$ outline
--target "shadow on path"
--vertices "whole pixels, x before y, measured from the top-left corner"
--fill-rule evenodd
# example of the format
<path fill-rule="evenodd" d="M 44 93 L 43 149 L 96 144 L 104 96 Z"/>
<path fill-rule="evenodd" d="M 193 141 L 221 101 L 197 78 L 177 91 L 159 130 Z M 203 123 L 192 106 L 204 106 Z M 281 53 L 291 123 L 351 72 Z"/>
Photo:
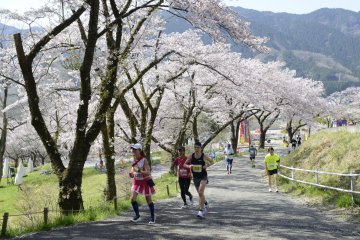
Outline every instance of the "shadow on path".
<path fill-rule="evenodd" d="M 147 225 L 149 215 L 147 206 L 141 206 L 142 221 L 135 224 L 128 222 L 132 215 L 131 211 L 125 213 L 118 217 L 104 221 L 88 223 L 22 237 L 22 239 L 133 239 L 190 239 L 194 240 L 213 239 L 289 239 L 293 240 L 314 239 L 360 239 L 359 227 L 354 225 L 324 216 L 320 211 L 300 204 L 293 201 L 286 194 L 270 192 L 262 178 L 263 165 L 262 158 L 256 158 L 256 168 L 251 168 L 248 158 L 243 157 L 234 160 L 233 174 L 227 175 L 223 163 L 214 164 L 209 171 L 209 184 L 206 190 L 206 195 L 210 205 L 210 210 L 205 219 L 198 219 L 196 215 L 197 211 L 195 206 L 185 209 L 180 209 L 181 201 L 180 197 L 155 202 L 157 221 L 156 225 Z M 190 192 L 195 193 L 193 185 Z"/>

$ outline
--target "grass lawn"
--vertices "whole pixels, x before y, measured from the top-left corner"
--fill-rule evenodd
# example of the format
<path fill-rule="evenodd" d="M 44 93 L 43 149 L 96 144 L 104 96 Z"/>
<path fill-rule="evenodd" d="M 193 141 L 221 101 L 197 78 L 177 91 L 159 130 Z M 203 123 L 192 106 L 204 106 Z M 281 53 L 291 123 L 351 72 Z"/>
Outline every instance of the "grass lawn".
<path fill-rule="evenodd" d="M 93 168 L 85 168 L 83 173 L 82 194 L 84 202 L 85 212 L 81 214 L 67 217 L 61 216 L 58 212 L 57 197 L 58 199 L 58 182 L 55 174 L 43 175 L 40 174 L 41 170 L 50 170 L 50 165 L 45 165 L 23 178 L 22 191 L 18 191 L 18 186 L 6 184 L 6 179 L 3 178 L 0 189 L 0 209 L 1 219 L 4 212 L 8 212 L 10 216 L 9 221 L 9 225 L 8 236 L 15 236 L 29 232 L 38 231 L 55 227 L 69 225 L 79 222 L 91 221 L 104 219 L 113 216 L 130 207 L 129 195 L 130 197 L 131 179 L 128 177 L 129 167 L 125 167 L 123 171 L 116 174 L 116 178 L 118 202 L 118 211 L 114 211 L 114 204 L 105 202 L 104 195 L 104 190 L 106 182 L 106 173 L 100 173 Z M 177 178 L 169 174 L 165 174 L 160 178 L 155 180 L 157 193 L 154 196 L 154 201 L 170 197 L 177 196 L 176 185 Z M 43 216 L 42 212 L 44 207 L 48 207 L 50 211 L 49 216 L 49 223 L 46 227 L 42 224 L 43 220 Z M 33 213 L 40 212 L 39 214 L 23 216 L 13 216 L 25 213 Z M 145 203 L 145 197 L 139 197 L 139 204 Z M 167 184 L 169 187 L 170 196 L 168 196 Z"/>
<path fill-rule="evenodd" d="M 2 180 L 0 191 L 0 213 L 9 212 L 9 214 L 18 214 L 24 210 L 24 204 L 31 205 L 28 203 L 35 200 L 33 208 L 31 209 L 36 210 L 42 209 L 45 207 L 55 207 L 58 195 L 58 181 L 55 174 L 43 175 L 40 174 L 41 170 L 49 169 L 49 166 L 44 166 L 34 171 L 23 178 L 23 183 L 21 187 L 24 191 L 19 191 L 17 185 L 6 185 L 6 179 Z M 102 200 L 103 191 L 106 179 L 106 174 L 101 174 L 92 168 L 86 168 L 84 171 L 84 176 L 82 186 L 83 196 L 85 207 L 86 208 L 93 204 Z M 25 203 L 23 201 L 29 202 Z"/>

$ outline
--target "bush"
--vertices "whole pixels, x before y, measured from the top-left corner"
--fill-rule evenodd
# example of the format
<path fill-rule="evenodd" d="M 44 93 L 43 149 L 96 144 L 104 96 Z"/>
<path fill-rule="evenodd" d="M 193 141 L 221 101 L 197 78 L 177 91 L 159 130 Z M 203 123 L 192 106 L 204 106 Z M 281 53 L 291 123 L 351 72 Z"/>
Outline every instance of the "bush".
<path fill-rule="evenodd" d="M 353 202 L 352 197 L 350 194 L 341 194 L 337 199 L 336 201 L 336 205 L 341 208 L 348 208 L 352 206 L 353 206 Z"/>

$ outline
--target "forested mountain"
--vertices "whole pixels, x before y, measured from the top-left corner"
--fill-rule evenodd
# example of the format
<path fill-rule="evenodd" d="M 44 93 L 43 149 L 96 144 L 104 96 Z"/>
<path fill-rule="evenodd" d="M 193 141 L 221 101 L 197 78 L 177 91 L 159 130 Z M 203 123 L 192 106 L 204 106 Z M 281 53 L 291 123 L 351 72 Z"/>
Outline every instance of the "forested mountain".
<path fill-rule="evenodd" d="M 29 30 L 30 29 L 20 29 L 13 26 L 8 25 L 1 23 L 0 24 L 0 48 L 6 47 L 8 44 L 13 42 L 13 37 L 12 35 L 16 33 L 28 34 Z M 33 27 L 31 30 L 33 31 L 31 32 L 38 32 L 42 31 L 41 28 L 37 27 Z"/>
<path fill-rule="evenodd" d="M 296 14 L 263 12 L 236 7 L 233 9 L 244 19 L 252 23 L 250 27 L 255 36 L 265 36 L 270 39 L 267 45 L 272 49 L 271 53 L 266 55 L 254 53 L 243 47 L 234 45 L 234 49 L 242 53 L 244 57 L 257 57 L 267 61 L 276 59 L 285 61 L 288 67 L 296 70 L 298 75 L 310 78 L 324 82 L 327 94 L 345 89 L 350 86 L 360 86 L 360 13 L 350 11 L 342 9 L 320 9 L 308 14 Z M 191 26 L 186 23 L 178 20 L 175 22 L 170 20 L 167 26 L 167 31 L 183 31 Z"/>
<path fill-rule="evenodd" d="M 360 13 L 342 9 L 331 9 L 323 8 L 308 14 L 293 14 L 283 13 L 263 12 L 237 7 L 232 8 L 238 13 L 240 17 L 250 22 L 250 27 L 255 36 L 265 36 L 270 39 L 267 44 L 272 50 L 270 54 L 260 54 L 252 52 L 247 47 L 237 46 L 233 46 L 234 50 L 242 53 L 244 57 L 255 57 L 260 58 L 264 61 L 275 60 L 275 59 L 285 61 L 288 67 L 296 70 L 298 75 L 310 78 L 324 82 L 327 94 L 345 89 L 350 86 L 360 86 Z M 166 28 L 166 32 L 182 32 L 187 29 L 191 28 L 190 24 L 181 19 L 169 16 L 163 16 L 168 22 Z M 21 31 L 25 32 L 28 30 L 20 30 L 13 27 L 0 24 L 0 30 L 2 35 L 6 35 Z M 4 45 L 10 39 L 2 39 L 0 44 Z M 205 42 L 211 41 L 208 37 L 204 37 Z"/>

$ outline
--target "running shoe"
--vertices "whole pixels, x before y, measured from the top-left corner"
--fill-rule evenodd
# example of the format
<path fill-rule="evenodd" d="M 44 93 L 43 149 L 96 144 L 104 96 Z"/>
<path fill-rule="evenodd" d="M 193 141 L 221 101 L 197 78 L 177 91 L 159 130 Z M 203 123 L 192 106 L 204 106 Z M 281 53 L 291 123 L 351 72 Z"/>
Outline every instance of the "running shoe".
<path fill-rule="evenodd" d="M 136 215 L 138 216 L 134 216 L 130 221 L 135 223 L 139 221 L 140 221 L 140 215 Z"/>
<path fill-rule="evenodd" d="M 188 204 L 186 202 L 182 207 L 181 205 L 181 209 L 184 209 L 188 207 Z"/>
<path fill-rule="evenodd" d="M 275 192 L 279 192 L 277 188 L 275 191 Z"/>
<path fill-rule="evenodd" d="M 269 188 L 269 192 L 272 192 L 272 190 L 273 189 Z"/>
<path fill-rule="evenodd" d="M 147 223 L 150 225 L 157 223 L 155 222 L 155 218 L 153 219 L 152 219 Z"/>
<path fill-rule="evenodd" d="M 199 210 L 197 214 L 197 217 L 200 218 L 204 218 L 204 215 L 202 210 Z"/>

